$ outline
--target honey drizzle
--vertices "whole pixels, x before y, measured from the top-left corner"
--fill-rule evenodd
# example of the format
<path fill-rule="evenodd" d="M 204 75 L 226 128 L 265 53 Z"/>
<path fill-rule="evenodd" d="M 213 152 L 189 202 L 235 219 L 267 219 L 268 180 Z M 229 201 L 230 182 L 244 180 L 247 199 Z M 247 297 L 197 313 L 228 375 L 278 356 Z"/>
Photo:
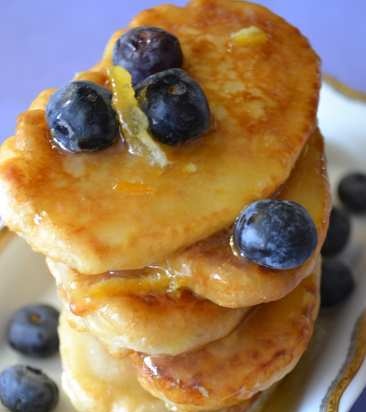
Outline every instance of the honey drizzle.
<path fill-rule="evenodd" d="M 351 342 L 345 362 L 338 375 L 332 383 L 328 391 L 321 404 L 320 412 L 338 412 L 341 399 L 346 390 L 357 373 L 360 369 L 366 357 L 366 310 L 364 310 L 356 322 L 352 335 Z"/>

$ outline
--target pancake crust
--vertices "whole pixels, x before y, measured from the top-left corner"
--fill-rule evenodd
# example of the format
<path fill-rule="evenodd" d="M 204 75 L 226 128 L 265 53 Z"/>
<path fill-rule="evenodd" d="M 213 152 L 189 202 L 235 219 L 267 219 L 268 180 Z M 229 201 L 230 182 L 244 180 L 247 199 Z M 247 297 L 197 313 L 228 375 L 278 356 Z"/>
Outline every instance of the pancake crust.
<path fill-rule="evenodd" d="M 302 153 L 291 174 L 289 180 L 285 183 L 277 197 L 281 199 L 294 201 L 304 206 L 314 220 L 318 235 L 318 245 L 311 258 L 300 267 L 290 270 L 277 271 L 261 267 L 245 259 L 238 259 L 232 252 L 229 242 L 232 230 L 223 231 L 207 240 L 202 241 L 167 259 L 166 265 L 176 278 L 178 283 L 197 294 L 222 306 L 234 308 L 251 306 L 280 299 L 289 293 L 307 276 L 312 272 L 328 231 L 329 218 L 332 202 L 326 167 L 325 151 L 323 139 L 318 129 L 314 134 Z"/>
<path fill-rule="evenodd" d="M 79 315 L 84 311 L 95 311 L 96 307 L 108 304 L 109 299 L 129 295 L 166 294 L 166 290 L 187 289 L 202 297 L 224 307 L 238 308 L 252 306 L 282 298 L 297 286 L 313 270 L 327 231 L 331 202 L 324 155 L 323 140 L 318 130 L 308 143 L 293 170 L 290 178 L 282 188 L 277 197 L 298 202 L 306 208 L 314 220 L 318 234 L 318 246 L 312 257 L 302 266 L 292 270 L 278 271 L 262 268 L 252 262 L 235 257 L 229 245 L 230 230 L 223 231 L 172 256 L 162 263 L 140 271 L 115 273 L 96 276 L 83 276 L 61 264 L 51 263 L 51 272 L 67 274 L 68 282 L 60 280 L 68 301 L 74 308 L 79 307 Z"/>
<path fill-rule="evenodd" d="M 200 350 L 173 357 L 167 356 L 156 357 L 134 352 L 131 356 L 138 373 L 139 380 L 143 387 L 153 395 L 185 407 L 190 410 L 213 410 L 235 404 L 242 400 L 249 399 L 259 392 L 265 390 L 281 379 L 293 369 L 307 347 L 313 331 L 313 326 L 317 316 L 320 298 L 319 293 L 320 268 L 318 264 L 315 274 L 307 278 L 290 294 L 281 300 L 261 305 L 251 311 L 235 331 L 225 338 L 207 345 Z"/>
<path fill-rule="evenodd" d="M 74 313 L 73 322 L 81 330 L 85 329 L 103 342 L 110 352 L 115 354 L 123 353 L 128 349 L 153 354 L 165 354 L 174 355 L 201 347 L 210 342 L 221 338 L 229 334 L 241 321 L 247 309 L 229 309 L 218 306 L 210 301 L 199 299 L 188 292 L 170 295 L 147 295 L 143 296 L 127 295 L 112 298 L 107 297 L 101 302 L 94 302 L 95 308 L 86 308 L 73 301 L 69 294 L 74 285 L 72 275 L 65 266 L 49 261 L 48 264 L 51 272 L 57 281 L 60 297 L 69 311 Z"/>
<path fill-rule="evenodd" d="M 8 139 L 0 151 L 0 205 L 2 216 L 9 227 L 27 240 L 33 248 L 86 274 L 96 274 L 115 269 L 140 268 L 163 259 L 178 249 L 191 245 L 230 225 L 243 207 L 250 202 L 270 195 L 286 180 L 315 125 L 319 86 L 319 61 L 306 39 L 294 28 L 262 6 L 231 0 L 195 0 L 185 8 L 162 6 L 142 12 L 132 21 L 131 26 L 148 25 L 160 26 L 175 34 L 181 42 L 185 58 L 184 68 L 199 82 L 207 94 L 213 116 L 213 123 L 210 131 L 196 141 L 174 148 L 164 148 L 171 164 L 163 170 L 152 166 L 144 159 L 129 154 L 122 143 L 95 154 L 67 154 L 52 148 L 44 111 L 47 93 L 43 93 L 30 109 L 19 117 L 15 136 Z M 231 34 L 252 25 L 264 30 L 268 40 L 262 45 L 240 46 L 232 43 Z M 107 84 L 105 73 L 110 64 L 111 43 L 102 61 L 90 71 L 78 76 Z M 116 189 L 123 182 L 145 184 L 149 189 L 144 195 Z"/>
<path fill-rule="evenodd" d="M 89 334 L 77 332 L 71 328 L 64 314 L 61 318 L 59 333 L 61 344 L 60 348 L 64 369 L 62 380 L 64 389 L 77 411 L 84 412 L 168 412 L 169 410 L 162 401 L 152 396 L 141 387 L 137 381 L 136 374 L 128 358 L 113 358 L 102 346 L 98 341 Z M 256 403 L 256 396 L 253 400 L 247 401 L 236 407 L 223 409 L 217 412 L 248 412 L 253 411 L 250 407 Z M 176 411 L 183 411 L 177 407 Z M 174 404 L 169 406 L 173 408 Z"/>

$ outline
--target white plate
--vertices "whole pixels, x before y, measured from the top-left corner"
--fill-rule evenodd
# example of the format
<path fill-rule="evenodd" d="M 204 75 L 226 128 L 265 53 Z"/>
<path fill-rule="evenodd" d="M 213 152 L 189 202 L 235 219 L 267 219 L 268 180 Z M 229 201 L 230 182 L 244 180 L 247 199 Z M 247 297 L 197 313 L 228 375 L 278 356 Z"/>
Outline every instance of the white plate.
<path fill-rule="evenodd" d="M 347 412 L 359 395 L 366 382 L 366 363 L 361 364 L 365 357 L 366 347 L 366 315 L 360 318 L 364 312 L 366 304 L 366 277 L 363 272 L 366 267 L 366 256 L 361 253 L 366 246 L 366 219 L 354 219 L 354 228 L 352 245 L 343 257 L 351 263 L 357 280 L 357 288 L 351 299 L 339 307 L 321 315 L 316 334 L 311 348 L 300 365 L 293 374 L 282 383 L 271 401 L 267 412 Z M 0 255 L 0 369 L 17 362 L 25 363 L 41 368 L 59 382 L 60 372 L 60 364 L 57 358 L 45 361 L 37 361 L 23 358 L 7 347 L 5 337 L 5 329 L 6 321 L 15 309 L 27 303 L 42 302 L 57 303 L 53 281 L 47 271 L 43 257 L 35 254 L 21 239 L 15 237 L 3 243 Z M 342 174 L 354 169 L 366 170 L 366 103 L 348 99 L 324 83 L 322 90 L 319 118 L 320 126 L 327 139 L 327 149 L 331 179 L 334 184 Z M 73 409 L 62 394 L 61 400 L 56 412 L 71 412 Z M 324 399 L 334 400 L 334 392 L 340 394 L 345 390 L 338 407 L 336 401 L 332 409 Z M 356 338 L 352 338 L 356 324 L 359 319 L 356 329 Z M 0 412 L 6 411 L 0 405 Z M 353 345 L 350 351 L 351 341 Z"/>

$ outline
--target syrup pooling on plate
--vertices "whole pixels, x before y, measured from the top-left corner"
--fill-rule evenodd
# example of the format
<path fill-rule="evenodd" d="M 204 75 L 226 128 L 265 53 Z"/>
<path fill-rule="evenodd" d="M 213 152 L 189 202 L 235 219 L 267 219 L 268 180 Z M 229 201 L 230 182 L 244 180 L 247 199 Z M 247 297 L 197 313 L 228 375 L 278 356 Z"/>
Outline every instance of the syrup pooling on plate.
<path fill-rule="evenodd" d="M 321 135 L 317 132 L 312 138 L 299 160 L 290 178 L 277 197 L 281 199 L 293 200 L 303 205 L 308 211 L 316 224 L 318 235 L 318 246 L 312 257 L 301 267 L 291 270 L 281 272 L 266 269 L 246 260 L 242 260 L 233 255 L 230 245 L 231 229 L 223 231 L 170 257 L 165 261 L 148 268 L 131 272 L 116 272 L 92 276 L 81 275 L 69 268 L 67 270 L 73 283 L 63 283 L 62 287 L 66 290 L 69 302 L 79 306 L 86 310 L 94 305 L 99 305 L 108 298 L 131 294 L 144 295 L 151 293 L 161 294 L 178 291 L 185 288 L 224 307 L 246 307 L 281 298 L 299 284 L 313 269 L 327 230 L 330 205 L 329 187 L 325 169 L 324 151 Z"/>
<path fill-rule="evenodd" d="M 116 269 L 125 270 L 140 268 L 161 261 L 170 255 L 231 225 L 242 208 L 253 201 L 270 196 L 288 177 L 300 153 L 314 128 L 319 86 L 319 59 L 298 31 L 264 8 L 243 2 L 207 0 L 191 2 L 186 8 L 162 6 L 142 13 L 131 23 L 131 27 L 148 25 L 160 27 L 179 38 L 184 56 L 183 68 L 204 90 L 213 115 L 213 123 L 208 133 L 191 142 L 164 149 L 171 164 L 159 176 L 145 160 L 130 154 L 117 143 L 105 150 L 92 154 L 65 154 L 51 148 L 49 144 L 49 131 L 44 118 L 44 94 L 34 106 L 37 110 L 26 111 L 20 118 L 16 135 L 3 146 L 0 157 L 0 206 L 7 224 L 27 240 L 33 248 L 86 274 L 96 274 Z M 267 34 L 268 40 L 263 44 L 230 48 L 231 34 L 253 25 Z M 112 189 L 121 181 L 144 184 L 154 188 L 155 192 L 136 196 Z M 100 63 L 90 71 L 91 76 L 104 83 L 103 76 L 111 66 L 111 52 L 118 35 Z M 65 157 L 80 156 L 84 172 L 82 178 L 64 170 Z M 37 226 L 33 218 L 43 209 L 48 215 Z M 194 173 L 182 172 L 188 164 L 194 164 Z"/>

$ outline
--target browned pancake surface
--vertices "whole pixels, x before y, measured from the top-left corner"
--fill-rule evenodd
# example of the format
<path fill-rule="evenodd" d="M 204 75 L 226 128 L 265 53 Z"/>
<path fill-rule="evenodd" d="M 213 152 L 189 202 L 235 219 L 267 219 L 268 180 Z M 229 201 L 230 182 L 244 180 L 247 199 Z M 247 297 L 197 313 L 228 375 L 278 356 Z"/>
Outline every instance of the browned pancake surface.
<path fill-rule="evenodd" d="M 61 344 L 60 349 L 64 368 L 62 380 L 64 390 L 69 397 L 76 410 L 82 412 L 112 412 L 116 411 L 131 412 L 168 412 L 169 410 L 162 401 L 152 396 L 141 387 L 137 380 L 135 372 L 128 358 L 113 358 L 93 336 L 73 330 L 69 325 L 64 314 L 61 318 L 59 333 Z M 249 401 L 245 401 L 235 407 L 222 409 L 216 412 L 250 412 L 252 406 L 258 397 L 255 397 Z M 169 405 L 179 412 L 184 412 L 173 405 Z"/>
<path fill-rule="evenodd" d="M 234 405 L 241 400 L 249 399 L 260 391 L 265 390 L 281 379 L 294 368 L 307 347 L 313 331 L 314 322 L 318 312 L 319 300 L 319 265 L 315 273 L 306 279 L 290 294 L 281 300 L 261 305 L 250 312 L 237 329 L 228 336 L 210 344 L 199 350 L 173 357 L 169 356 L 152 356 L 136 353 L 131 355 L 137 370 L 140 384 L 153 395 L 191 410 L 213 410 L 227 406 Z"/>
<path fill-rule="evenodd" d="M 204 298 L 224 307 L 235 308 L 247 307 L 282 298 L 297 286 L 313 269 L 327 231 L 331 201 L 325 163 L 323 139 L 317 130 L 306 146 L 289 179 L 276 196 L 281 199 L 296 201 L 305 207 L 313 218 L 318 231 L 318 246 L 312 257 L 303 265 L 295 269 L 279 271 L 263 268 L 254 263 L 244 259 L 240 259 L 234 255 L 229 244 L 231 229 L 220 232 L 172 256 L 153 267 L 135 271 L 110 273 L 94 276 L 81 275 L 62 264 L 50 262 L 54 272 L 66 274 L 68 281 L 59 281 L 67 296 L 67 300 L 79 314 L 96 310 L 96 307 L 108 304 L 111 298 L 135 295 L 144 296 L 154 294 L 163 295 L 168 291 L 187 289 Z"/>
<path fill-rule="evenodd" d="M 49 261 L 48 265 L 57 282 L 61 299 L 72 316 L 73 322 L 79 329 L 88 331 L 102 341 L 111 353 L 124 353 L 127 349 L 141 351 L 152 354 L 165 354 L 174 355 L 201 347 L 210 342 L 222 338 L 228 334 L 239 324 L 247 309 L 230 309 L 221 307 L 207 300 L 199 299 L 187 291 L 170 295 L 166 294 L 150 295 L 133 295 L 107 296 L 103 299 L 92 301 L 90 305 L 83 305 L 84 300 L 73 299 L 72 290 L 75 285 L 72 272 L 62 265 Z"/>
<path fill-rule="evenodd" d="M 28 241 L 35 249 L 84 273 L 95 274 L 109 270 L 138 268 L 162 260 L 175 251 L 207 237 L 231 224 L 242 208 L 251 201 L 269 196 L 287 179 L 305 143 L 314 129 L 319 87 L 319 61 L 307 41 L 297 30 L 263 7 L 243 2 L 226 0 L 195 0 L 185 8 L 162 6 L 143 12 L 132 21 L 131 26 L 150 25 L 162 27 L 175 34 L 181 42 L 185 58 L 184 68 L 200 83 L 207 95 L 213 114 L 211 131 L 196 141 L 178 147 L 165 149 L 171 165 L 163 170 L 152 166 L 143 159 L 132 155 L 120 144 L 94 154 L 67 154 L 52 148 L 43 110 L 49 94 L 45 93 L 19 118 L 15 137 L 9 138 L 2 148 L 0 156 L 0 207 L 6 223 Z M 256 26 L 268 35 L 265 44 L 243 46 L 232 44 L 231 34 L 249 26 Z M 106 83 L 105 71 L 110 66 L 111 43 L 102 62 L 89 73 L 78 76 L 101 83 Z M 147 194 L 137 194 L 114 189 L 125 182 L 143 184 L 150 188 Z"/>

